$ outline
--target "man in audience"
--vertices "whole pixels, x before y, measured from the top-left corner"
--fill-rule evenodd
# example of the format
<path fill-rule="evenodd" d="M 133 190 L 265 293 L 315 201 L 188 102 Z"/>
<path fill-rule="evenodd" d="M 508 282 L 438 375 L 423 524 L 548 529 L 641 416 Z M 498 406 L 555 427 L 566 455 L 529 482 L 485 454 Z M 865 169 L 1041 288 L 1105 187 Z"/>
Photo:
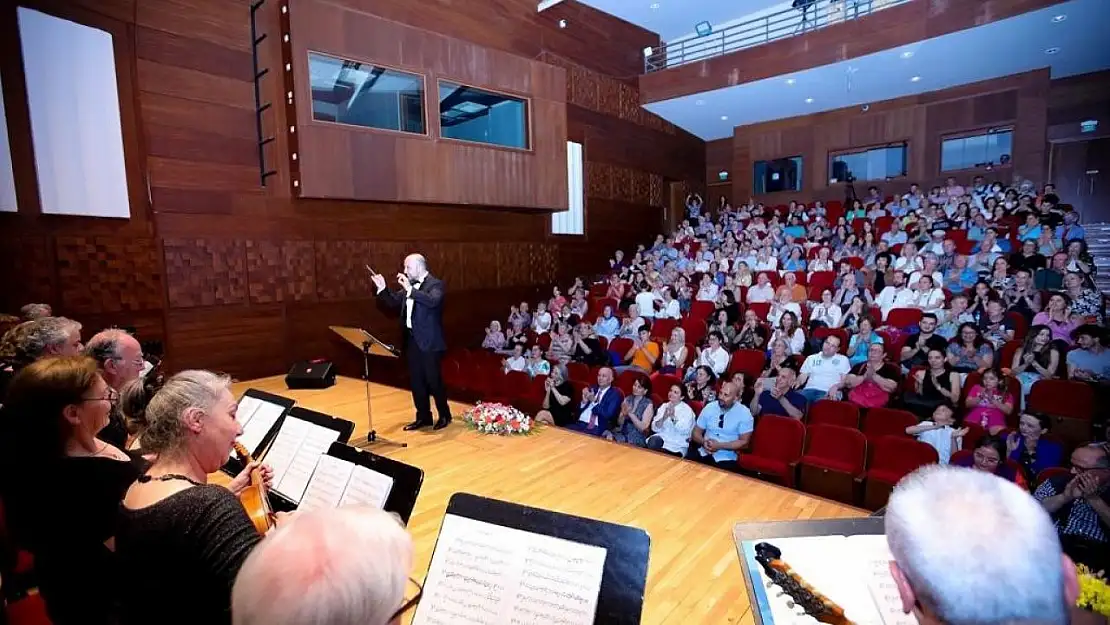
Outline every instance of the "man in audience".
<path fill-rule="evenodd" d="M 938 320 L 936 313 L 927 312 L 923 314 L 919 324 L 919 332 L 909 335 L 901 351 L 901 364 L 906 372 L 915 367 L 927 365 L 927 357 L 930 350 L 946 351 L 948 342 L 945 338 L 937 334 Z"/>
<path fill-rule="evenodd" d="M 1013 340 L 1016 331 L 1012 320 L 1005 315 L 1005 305 L 1000 300 L 993 298 L 988 301 L 986 308 L 986 314 L 980 317 L 979 328 L 983 338 L 991 343 L 994 349 L 998 350 L 1008 341 Z"/>
<path fill-rule="evenodd" d="M 1063 214 L 1063 224 L 1056 227 L 1055 234 L 1055 238 L 1066 245 L 1069 241 L 1078 239 L 1083 240 L 1087 239 L 1084 227 L 1079 224 L 1079 213 L 1071 209 Z"/>
<path fill-rule="evenodd" d="M 912 614 L 921 625 L 1066 625 L 1079 592 L 1076 569 L 1061 551 L 1049 518 L 1020 487 L 988 473 L 949 466 L 929 465 L 900 480 L 890 498 L 885 517 L 885 533 L 893 558 L 890 568 L 905 614 Z"/>
<path fill-rule="evenodd" d="M 806 358 L 800 370 L 800 374 L 794 386 L 801 388 L 800 392 L 810 404 L 825 397 L 832 386 L 842 384 L 844 376 L 852 369 L 847 357 L 838 353 L 841 343 L 841 338 L 836 335 L 829 335 L 823 342 L 821 352 L 810 356 Z"/>
<path fill-rule="evenodd" d="M 1097 445 L 1087 445 L 1076 449 L 1071 456 L 1071 473 L 1050 478 L 1039 485 L 1034 494 L 1044 508 L 1052 517 L 1065 551 L 1076 561 L 1086 564 L 1096 571 L 1105 570 L 1110 564 L 1110 463 L 1106 449 Z"/>
<path fill-rule="evenodd" d="M 957 247 L 955 241 L 951 239 L 944 239 L 942 246 L 942 252 L 938 253 L 938 268 L 943 274 L 948 272 L 950 268 L 954 265 L 957 255 Z"/>
<path fill-rule="evenodd" d="M 887 243 L 891 247 L 900 244 L 905 244 L 907 241 L 907 235 L 902 229 L 900 220 L 896 219 L 891 223 L 889 231 L 881 235 L 881 240 Z"/>
<path fill-rule="evenodd" d="M 639 307 L 635 304 L 631 304 L 628 309 L 628 316 L 622 321 L 620 329 L 618 333 L 620 337 L 632 338 L 637 336 L 640 328 L 647 322 L 640 316 Z"/>
<path fill-rule="evenodd" d="M 608 367 L 603 367 L 597 373 L 597 384 L 584 390 L 581 402 L 579 406 L 580 415 L 579 420 L 567 426 L 570 429 L 597 436 L 610 429 L 618 414 L 622 400 L 620 390 L 613 387 L 614 371 Z"/>
<path fill-rule="evenodd" d="M 1048 268 L 1041 269 L 1037 271 L 1034 277 L 1034 285 L 1036 289 L 1043 290 L 1060 290 L 1063 286 L 1063 279 L 1067 272 L 1067 265 L 1069 261 L 1067 253 L 1062 251 L 1053 254 Z"/>
<path fill-rule="evenodd" d="M 122 329 L 107 329 L 96 334 L 85 344 L 85 353 L 97 362 L 100 374 L 110 388 L 118 392 L 123 390 L 124 385 L 141 376 L 146 364 L 144 359 L 141 345 L 132 335 Z M 109 413 L 109 424 L 98 433 L 98 438 L 111 444 L 120 449 L 126 449 L 128 432 L 124 419 L 117 402 Z"/>
<path fill-rule="evenodd" d="M 875 302 L 880 308 L 884 321 L 892 309 L 909 307 L 915 298 L 915 293 L 906 284 L 905 273 L 901 271 L 894 271 L 891 286 L 886 286 L 880 293 Z"/>
<path fill-rule="evenodd" d="M 752 416 L 769 415 L 776 415 L 789 417 L 800 420 L 804 417 L 807 402 L 805 396 L 793 389 L 796 379 L 796 375 L 793 369 L 782 367 L 775 378 L 762 378 L 756 381 L 751 406 Z M 772 387 L 766 388 L 769 379 Z"/>
<path fill-rule="evenodd" d="M 231 599 L 233 625 L 304 625 L 311 624 L 348 625 L 384 625 L 398 621 L 402 614 L 413 608 L 419 595 L 418 586 L 409 579 L 413 557 L 412 539 L 391 513 L 367 506 L 347 506 L 340 508 L 301 512 L 276 529 L 253 549 L 236 576 Z"/>
<path fill-rule="evenodd" d="M 1072 338 L 1079 347 L 1068 352 L 1066 357 L 1068 376 L 1071 379 L 1103 384 L 1110 383 L 1110 351 L 1105 347 L 1106 337 L 1106 329 L 1094 324 L 1084 324 L 1073 331 Z"/>
<path fill-rule="evenodd" d="M 939 269 L 939 260 L 936 254 L 928 252 L 922 255 L 923 261 L 923 268 L 913 272 L 910 276 L 908 284 L 911 288 L 915 288 L 921 276 L 931 276 L 933 284 L 936 288 L 944 288 L 943 274 Z"/>
<path fill-rule="evenodd" d="M 506 373 L 513 371 L 525 371 L 527 367 L 527 359 L 524 355 L 524 346 L 520 344 L 516 344 L 512 346 L 512 354 L 506 358 L 502 360 L 503 370 Z"/>
<path fill-rule="evenodd" d="M 651 285 L 646 280 L 640 286 L 640 291 L 635 297 L 636 305 L 641 317 L 649 321 L 655 318 L 655 303 L 660 300 L 653 292 Z"/>
<path fill-rule="evenodd" d="M 754 420 L 748 408 L 738 401 L 741 391 L 735 382 L 729 381 L 722 385 L 717 400 L 706 405 L 697 419 L 691 438 L 693 444 L 698 446 L 697 452 L 691 457 L 702 463 L 734 471 L 737 467 L 738 451 L 747 447 L 754 429 Z"/>
<path fill-rule="evenodd" d="M 626 370 L 636 370 L 648 375 L 652 372 L 661 352 L 660 347 L 656 342 L 651 340 L 651 328 L 645 324 L 639 328 L 638 335 L 632 346 L 624 356 L 624 361 L 630 364 L 616 368 L 617 373 L 621 373 Z"/>
<path fill-rule="evenodd" d="M 10 348 L 14 358 L 22 366 L 43 357 L 58 356 L 74 356 L 79 354 L 83 348 L 80 336 L 81 324 L 64 317 L 45 317 L 22 323 L 14 328 L 4 337 L 11 342 Z"/>
<path fill-rule="evenodd" d="M 20 314 L 24 321 L 31 321 L 53 316 L 52 309 L 49 304 L 41 303 L 31 303 L 23 306 L 20 310 Z"/>

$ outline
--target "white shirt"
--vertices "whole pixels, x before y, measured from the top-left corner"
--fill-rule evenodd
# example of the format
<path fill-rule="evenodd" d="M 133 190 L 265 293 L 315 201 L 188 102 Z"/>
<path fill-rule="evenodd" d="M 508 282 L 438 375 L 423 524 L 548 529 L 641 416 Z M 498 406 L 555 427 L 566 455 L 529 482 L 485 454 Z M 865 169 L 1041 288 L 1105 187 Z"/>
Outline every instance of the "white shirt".
<path fill-rule="evenodd" d="M 915 301 L 916 295 L 912 290 L 904 286 L 898 289 L 893 286 L 886 286 L 875 301 L 881 310 L 884 321 L 891 310 L 895 308 L 903 308 L 907 307 Z"/>
<path fill-rule="evenodd" d="M 804 348 L 804 333 L 800 328 L 796 328 L 791 336 L 784 335 L 782 329 L 775 329 L 767 345 L 772 347 L 774 342 L 781 338 L 787 343 L 787 354 L 792 355 L 797 354 L 801 354 Z"/>
<path fill-rule="evenodd" d="M 783 315 L 786 311 L 790 311 L 794 313 L 795 317 L 800 320 L 802 315 L 800 305 L 794 302 L 790 302 L 783 305 L 781 304 L 777 305 L 773 304 L 769 310 L 767 320 L 771 323 L 772 327 L 777 327 Z"/>
<path fill-rule="evenodd" d="M 778 264 L 778 259 L 772 256 L 765 260 L 757 260 L 755 268 L 756 271 L 772 271 L 777 270 Z"/>
<path fill-rule="evenodd" d="M 939 271 L 934 271 L 931 275 L 933 282 L 935 288 L 943 288 L 943 274 Z M 909 277 L 907 285 L 915 285 L 924 274 L 923 270 L 913 272 Z"/>
<path fill-rule="evenodd" d="M 412 292 L 418 289 L 418 287 L 426 277 L 426 275 L 418 280 L 410 281 L 410 289 L 406 294 L 406 298 L 403 304 L 405 310 L 406 322 L 406 326 L 410 331 L 412 328 L 412 317 L 413 303 Z M 384 287 L 376 292 L 380 293 L 387 289 Z"/>
<path fill-rule="evenodd" d="M 661 310 L 656 314 L 656 318 L 664 318 L 679 319 L 681 315 L 679 303 L 677 300 L 673 299 L 664 303 Z"/>
<path fill-rule="evenodd" d="M 748 303 L 766 303 L 771 302 L 774 298 L 774 289 L 769 282 L 764 287 L 757 284 L 750 287 L 747 293 L 747 299 Z"/>
<path fill-rule="evenodd" d="M 911 258 L 907 258 L 903 256 L 899 256 L 895 261 L 894 265 L 894 269 L 906 272 L 916 271 L 922 269 L 923 265 L 921 258 L 918 255 Z"/>
<path fill-rule="evenodd" d="M 922 432 L 917 435 L 917 440 L 927 443 L 934 448 L 938 452 L 939 460 L 939 464 L 949 464 L 950 458 L 953 452 L 959 449 L 959 445 L 954 443 L 951 426 L 943 426 L 942 428 Z M 923 421 L 922 424 L 931 423 L 930 421 Z"/>
<path fill-rule="evenodd" d="M 598 388 L 596 397 L 593 402 L 586 405 L 583 409 L 580 415 L 579 421 L 589 424 L 593 416 L 593 408 L 600 404 L 605 394 L 611 387 Z"/>
<path fill-rule="evenodd" d="M 939 309 L 943 308 L 945 301 L 945 296 L 943 290 L 939 288 L 934 288 L 925 292 L 918 292 L 915 304 L 919 306 L 926 312 L 934 312 Z"/>
<path fill-rule="evenodd" d="M 527 365 L 527 360 L 523 355 L 519 357 L 510 357 L 506 358 L 505 369 L 506 372 L 513 371 L 526 371 Z"/>
<path fill-rule="evenodd" d="M 654 305 L 657 298 L 652 292 L 648 291 L 639 292 L 635 297 L 635 302 L 642 317 L 651 319 L 656 316 Z"/>
<path fill-rule="evenodd" d="M 834 303 L 825 304 L 821 303 L 814 307 L 810 319 L 812 321 L 822 321 L 830 328 L 838 328 L 843 314 L 841 308 Z"/>
<path fill-rule="evenodd" d="M 709 366 L 718 377 L 726 371 L 730 358 L 728 351 L 723 348 L 718 348 L 715 352 L 709 348 L 705 348 L 700 353 L 697 364 Z"/>
<path fill-rule="evenodd" d="M 691 407 L 684 402 L 680 402 L 673 408 L 673 419 L 667 414 L 669 403 L 663 404 L 657 412 L 652 424 L 652 428 L 657 436 L 663 440 L 663 449 L 685 455 L 689 445 L 690 438 L 695 421 L 695 416 Z"/>
<path fill-rule="evenodd" d="M 707 285 L 702 285 L 697 292 L 695 299 L 699 301 L 709 301 L 711 302 L 716 300 L 718 293 L 718 287 L 715 282 L 711 282 Z"/>
<path fill-rule="evenodd" d="M 806 358 L 800 370 L 800 374 L 809 374 L 805 388 L 826 391 L 834 385 L 840 382 L 844 375 L 850 372 L 851 366 L 847 357 L 839 353 L 830 358 L 826 357 L 821 353 L 817 353 Z"/>
<path fill-rule="evenodd" d="M 550 313 L 546 311 L 541 313 L 537 312 L 533 317 L 533 324 L 532 322 L 533 330 L 538 334 L 543 334 L 549 332 L 552 322 L 552 317 Z"/>

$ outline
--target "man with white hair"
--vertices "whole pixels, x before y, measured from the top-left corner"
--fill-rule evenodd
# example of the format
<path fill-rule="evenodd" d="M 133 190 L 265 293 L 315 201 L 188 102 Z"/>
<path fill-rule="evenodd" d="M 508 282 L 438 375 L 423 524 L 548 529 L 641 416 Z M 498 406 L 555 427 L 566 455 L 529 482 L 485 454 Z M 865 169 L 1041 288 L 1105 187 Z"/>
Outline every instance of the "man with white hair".
<path fill-rule="evenodd" d="M 906 613 L 913 613 L 920 624 L 969 625 L 1065 625 L 1079 592 L 1075 566 L 1062 550 L 1051 520 L 1035 499 L 1017 485 L 988 473 L 945 465 L 929 465 L 910 474 L 899 483 L 890 498 L 885 517 L 886 536 L 894 559 L 889 565 Z"/>
<path fill-rule="evenodd" d="M 21 317 L 26 321 L 31 321 L 52 316 L 52 309 L 49 304 L 41 303 L 29 303 L 20 308 Z"/>
<path fill-rule="evenodd" d="M 8 330 L 0 340 L 0 403 L 6 394 L 8 384 L 22 368 L 41 358 L 56 356 L 76 356 L 82 349 L 80 336 L 81 324 L 63 317 L 44 317 L 22 323 Z"/>
<path fill-rule="evenodd" d="M 276 529 L 252 551 L 237 574 L 232 593 L 232 625 L 387 625 L 413 607 L 420 596 L 419 586 L 408 578 L 412 564 L 413 552 L 411 537 L 392 514 L 371 507 L 352 506 L 296 514 L 286 523 Z"/>
<path fill-rule="evenodd" d="M 142 376 L 145 364 L 141 345 L 133 336 L 124 330 L 114 328 L 101 331 L 93 336 L 85 345 L 85 353 L 96 361 L 101 375 L 109 387 L 121 392 L 125 384 Z M 121 449 L 125 449 L 129 433 L 117 402 L 110 412 L 108 425 L 99 432 L 97 437 Z"/>
<path fill-rule="evenodd" d="M 395 277 L 400 289 L 394 291 L 387 288 L 384 276 L 371 270 L 371 277 L 379 300 L 391 308 L 400 309 L 400 322 L 402 334 L 402 348 L 407 354 L 412 395 L 416 412 L 415 420 L 403 428 L 413 430 L 433 424 L 430 397 L 434 397 L 439 417 L 434 426 L 436 430 L 446 427 L 452 419 L 441 374 L 440 362 L 446 347 L 442 326 L 442 312 L 445 289 L 442 281 L 430 274 L 425 257 L 419 254 L 409 254 L 404 261 L 404 270 Z"/>

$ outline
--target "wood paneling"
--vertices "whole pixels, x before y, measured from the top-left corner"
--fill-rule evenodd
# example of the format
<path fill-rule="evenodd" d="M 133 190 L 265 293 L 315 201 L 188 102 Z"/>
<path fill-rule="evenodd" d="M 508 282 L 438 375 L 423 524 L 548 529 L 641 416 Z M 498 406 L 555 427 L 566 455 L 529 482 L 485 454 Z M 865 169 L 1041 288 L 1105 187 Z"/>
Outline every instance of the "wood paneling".
<path fill-rule="evenodd" d="M 1061 3 L 1066 0 L 919 0 L 884 9 L 860 18 L 721 56 L 640 76 L 641 103 L 648 103 L 727 87 L 834 63 L 890 49 L 1015 16 Z"/>
<path fill-rule="evenodd" d="M 299 149 L 299 192 L 302 197 L 462 204 L 565 210 L 567 206 L 565 72 L 552 65 L 454 39 L 319 0 L 296 0 L 289 2 L 290 54 L 285 60 L 293 66 Z M 312 89 L 308 68 L 308 51 L 420 73 L 424 78 L 427 136 L 378 131 L 312 120 Z M 530 145 L 528 150 L 514 150 L 440 139 L 438 120 L 438 81 L 442 79 L 510 94 L 528 99 Z"/>
<path fill-rule="evenodd" d="M 769 203 L 784 203 L 790 200 L 835 199 L 844 197 L 841 185 L 829 186 L 828 158 L 832 152 L 897 142 L 909 142 L 908 175 L 903 179 L 888 181 L 857 181 L 856 188 L 860 194 L 869 184 L 878 184 L 887 192 L 900 191 L 914 181 L 928 188 L 950 174 L 940 172 L 940 147 L 942 138 L 951 134 L 1004 125 L 1014 125 L 1013 165 L 999 170 L 1005 178 L 1015 175 L 1039 181 L 1045 177 L 1046 104 L 1051 83 L 1047 69 L 891 100 L 872 103 L 867 113 L 854 107 L 735 128 L 732 143 L 733 201 L 746 201 L 752 192 L 752 172 L 755 161 L 797 156 L 803 156 L 803 189 L 799 192 L 788 192 L 757 196 L 757 200 Z M 966 183 L 976 172 L 967 171 L 953 174 Z"/>
<path fill-rule="evenodd" d="M 0 13 L 0 61 L 21 206 L 31 208 L 16 215 L 0 215 L 0 264 L 9 269 L 0 276 L 0 306 L 10 311 L 29 301 L 45 301 L 85 323 L 86 335 L 110 324 L 136 327 L 143 339 L 164 339 L 169 368 L 217 368 L 241 377 L 283 373 L 292 361 L 312 357 L 336 358 L 342 371 L 354 374 L 362 369 L 359 354 L 326 330 L 329 324 L 363 325 L 391 341 L 399 340 L 396 318 L 379 310 L 370 294 L 363 263 L 389 275 L 398 270 L 403 254 L 420 251 L 449 286 L 444 328 L 450 345 L 475 345 L 487 320 L 507 315 L 509 302 L 536 301 L 555 282 L 598 271 L 617 246 L 632 249 L 660 231 L 666 189 L 673 184 L 702 186 L 705 172 L 703 142 L 639 108 L 633 72 L 647 33 L 570 1 L 556 8 L 570 16 L 570 28 L 559 32 L 552 11 L 537 15 L 531 0 L 476 0 L 464 10 L 448 0 L 421 2 L 348 0 L 347 5 L 419 28 L 435 30 L 494 50 L 469 53 L 473 71 L 489 66 L 477 61 L 510 52 L 551 66 L 505 76 L 478 76 L 511 87 L 547 89 L 553 102 L 570 99 L 562 131 L 550 130 L 551 140 L 583 142 L 587 167 L 603 172 L 599 192 L 587 194 L 586 237 L 549 237 L 547 215 L 491 208 L 481 196 L 471 205 L 358 201 L 291 198 L 287 164 L 262 188 L 257 160 L 248 9 L 246 4 L 214 0 L 82 0 L 79 6 L 56 0 L 29 0 L 23 3 L 102 27 L 116 35 L 126 153 L 136 161 L 131 220 L 81 219 L 39 215 L 14 13 Z M 280 76 L 281 38 L 277 33 L 278 3 L 264 4 L 259 31 L 269 35 L 260 47 L 260 66 Z M 440 177 L 442 166 L 430 161 L 398 170 L 397 185 L 411 189 Z M 285 108 L 277 105 L 263 116 L 264 133 L 278 137 L 268 150 L 271 157 L 285 150 Z M 358 170 L 397 167 L 396 160 L 367 150 L 352 150 L 349 160 L 334 164 Z M 434 60 L 474 46 L 460 42 L 447 49 L 398 47 Z M 269 77 L 262 79 L 263 101 L 282 102 L 284 86 Z M 573 26 L 582 21 L 610 38 L 592 38 Z M 580 81 L 551 88 L 569 68 Z M 384 378 L 399 367 L 393 360 L 376 367 Z M 565 173 L 565 161 L 551 164 Z"/>

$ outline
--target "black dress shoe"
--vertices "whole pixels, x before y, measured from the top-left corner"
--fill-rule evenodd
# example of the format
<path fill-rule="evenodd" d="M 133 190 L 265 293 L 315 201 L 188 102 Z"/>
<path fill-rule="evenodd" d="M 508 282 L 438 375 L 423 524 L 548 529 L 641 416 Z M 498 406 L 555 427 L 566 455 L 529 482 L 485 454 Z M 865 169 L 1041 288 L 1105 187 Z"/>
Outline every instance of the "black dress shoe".
<path fill-rule="evenodd" d="M 440 417 L 436 422 L 432 429 L 439 430 L 444 428 L 448 426 L 452 420 L 451 417 Z"/>
<path fill-rule="evenodd" d="M 432 425 L 431 421 L 421 420 L 423 419 L 418 419 L 404 426 L 402 430 L 409 431 L 416 430 L 420 428 Z"/>

